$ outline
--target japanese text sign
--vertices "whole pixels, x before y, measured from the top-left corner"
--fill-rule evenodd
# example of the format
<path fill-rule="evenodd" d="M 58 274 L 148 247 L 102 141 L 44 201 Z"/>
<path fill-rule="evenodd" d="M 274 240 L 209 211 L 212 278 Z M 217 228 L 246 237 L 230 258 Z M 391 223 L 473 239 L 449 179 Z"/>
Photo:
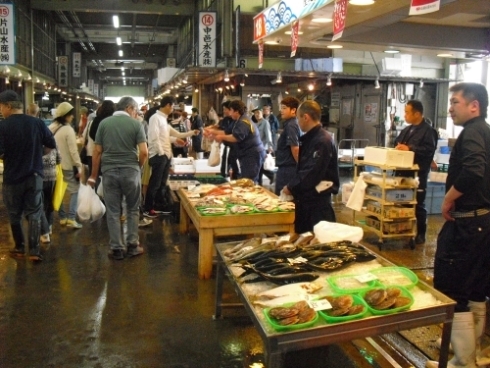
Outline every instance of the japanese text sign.
<path fill-rule="evenodd" d="M 216 12 L 199 12 L 199 37 L 198 60 L 198 66 L 205 67 L 216 67 Z"/>
<path fill-rule="evenodd" d="M 5 65 L 11 65 L 16 63 L 15 58 L 15 45 L 14 8 L 14 4 L 0 3 L 0 64 Z"/>

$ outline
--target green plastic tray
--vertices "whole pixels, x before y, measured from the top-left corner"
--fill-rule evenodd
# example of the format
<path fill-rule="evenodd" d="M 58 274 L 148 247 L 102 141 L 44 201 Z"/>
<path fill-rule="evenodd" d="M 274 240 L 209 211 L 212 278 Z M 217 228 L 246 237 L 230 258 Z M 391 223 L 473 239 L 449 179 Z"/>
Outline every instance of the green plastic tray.
<path fill-rule="evenodd" d="M 418 276 L 413 272 L 409 269 L 404 267 L 383 267 L 376 269 L 369 271 L 378 277 L 377 284 L 385 287 L 396 286 L 401 286 L 406 288 L 410 288 L 414 286 L 418 283 Z"/>
<path fill-rule="evenodd" d="M 345 322 L 364 317 L 369 311 L 368 307 L 364 300 L 358 295 L 352 293 L 353 301 L 354 299 L 353 305 L 363 305 L 364 307 L 363 312 L 354 315 L 334 317 L 327 314 L 326 311 L 318 311 L 318 314 L 329 323 L 334 323 Z M 333 297 L 334 297 L 346 294 L 334 294 Z"/>
<path fill-rule="evenodd" d="M 236 205 L 234 204 L 229 204 L 231 205 L 227 205 L 228 210 L 229 214 L 234 215 L 245 215 L 252 214 L 256 213 L 255 208 L 253 205 L 243 204 L 238 206 L 248 207 L 252 210 L 251 211 L 242 213 L 236 213 L 231 211 L 231 208 Z"/>
<path fill-rule="evenodd" d="M 356 278 L 359 275 L 341 275 L 339 276 L 335 276 L 327 277 L 327 281 L 333 289 L 335 293 L 340 294 L 349 294 L 360 293 L 370 289 L 376 285 L 376 280 L 371 281 L 364 283 L 359 282 Z"/>
<path fill-rule="evenodd" d="M 273 308 L 271 307 L 272 308 L 267 308 L 263 309 L 264 315 L 268 323 L 277 331 L 288 331 L 301 329 L 313 326 L 318 320 L 319 316 L 318 317 L 318 312 L 315 312 L 315 316 L 311 321 L 304 323 L 284 326 L 277 323 L 276 323 L 274 319 L 269 316 L 269 310 Z M 288 303 L 281 306 L 282 307 L 289 307 L 295 304 L 296 303 Z"/>
<path fill-rule="evenodd" d="M 412 294 L 405 288 L 401 286 L 396 286 L 397 289 L 398 287 L 401 291 L 401 296 L 407 297 L 412 300 L 409 304 L 402 307 L 382 310 L 376 309 L 372 307 L 366 302 L 366 304 L 370 312 L 374 315 L 386 315 L 395 313 L 407 310 L 413 305 L 414 301 Z M 364 295 L 370 290 L 367 290 L 361 294 L 361 297 L 364 298 Z M 379 288 L 383 289 L 385 287 L 375 287 L 371 289 L 379 289 Z"/>

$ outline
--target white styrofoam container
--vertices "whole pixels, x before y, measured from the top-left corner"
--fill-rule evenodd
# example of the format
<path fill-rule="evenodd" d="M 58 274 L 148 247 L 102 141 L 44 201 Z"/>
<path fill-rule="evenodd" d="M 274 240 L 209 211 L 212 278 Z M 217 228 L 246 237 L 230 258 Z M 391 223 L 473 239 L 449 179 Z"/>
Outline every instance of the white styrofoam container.
<path fill-rule="evenodd" d="M 213 167 L 209 166 L 208 164 L 208 160 L 206 159 L 197 159 L 195 160 L 194 161 L 194 172 L 197 173 L 220 173 L 220 165 Z"/>
<path fill-rule="evenodd" d="M 369 146 L 365 148 L 364 161 L 368 163 L 404 168 L 410 168 L 413 166 L 414 156 L 414 151 L 405 151 L 397 150 L 393 148 L 381 147 Z"/>

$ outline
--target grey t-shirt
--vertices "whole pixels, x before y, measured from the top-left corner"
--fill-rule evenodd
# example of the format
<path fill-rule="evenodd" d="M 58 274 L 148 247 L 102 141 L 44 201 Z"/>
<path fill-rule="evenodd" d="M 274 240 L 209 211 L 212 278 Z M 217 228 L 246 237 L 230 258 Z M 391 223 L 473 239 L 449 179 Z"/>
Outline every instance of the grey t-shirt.
<path fill-rule="evenodd" d="M 137 147 L 139 143 L 146 142 L 146 138 L 142 124 L 125 113 L 120 112 L 116 112 L 115 115 L 106 118 L 101 122 L 96 135 L 95 144 L 102 146 L 103 151 L 101 161 L 101 169 L 103 173 L 111 169 L 123 167 L 133 167 L 139 170 L 138 154 Z"/>

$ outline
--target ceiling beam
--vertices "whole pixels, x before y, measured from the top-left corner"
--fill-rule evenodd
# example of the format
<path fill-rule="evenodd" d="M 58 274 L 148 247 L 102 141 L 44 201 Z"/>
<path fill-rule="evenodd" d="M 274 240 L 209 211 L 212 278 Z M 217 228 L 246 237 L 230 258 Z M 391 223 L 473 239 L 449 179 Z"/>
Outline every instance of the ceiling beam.
<path fill-rule="evenodd" d="M 115 0 L 91 1 L 87 5 L 87 1 L 75 0 L 31 0 L 31 8 L 49 11 L 54 11 L 58 10 L 65 11 L 88 12 L 128 13 L 174 15 L 189 16 L 193 16 L 195 8 L 194 0 L 181 0 L 179 5 L 175 5 L 175 1 L 165 1 L 166 5 L 162 5 L 162 0 L 154 0 L 149 5 L 147 1 L 139 0 L 136 4 L 131 0 Z"/>

